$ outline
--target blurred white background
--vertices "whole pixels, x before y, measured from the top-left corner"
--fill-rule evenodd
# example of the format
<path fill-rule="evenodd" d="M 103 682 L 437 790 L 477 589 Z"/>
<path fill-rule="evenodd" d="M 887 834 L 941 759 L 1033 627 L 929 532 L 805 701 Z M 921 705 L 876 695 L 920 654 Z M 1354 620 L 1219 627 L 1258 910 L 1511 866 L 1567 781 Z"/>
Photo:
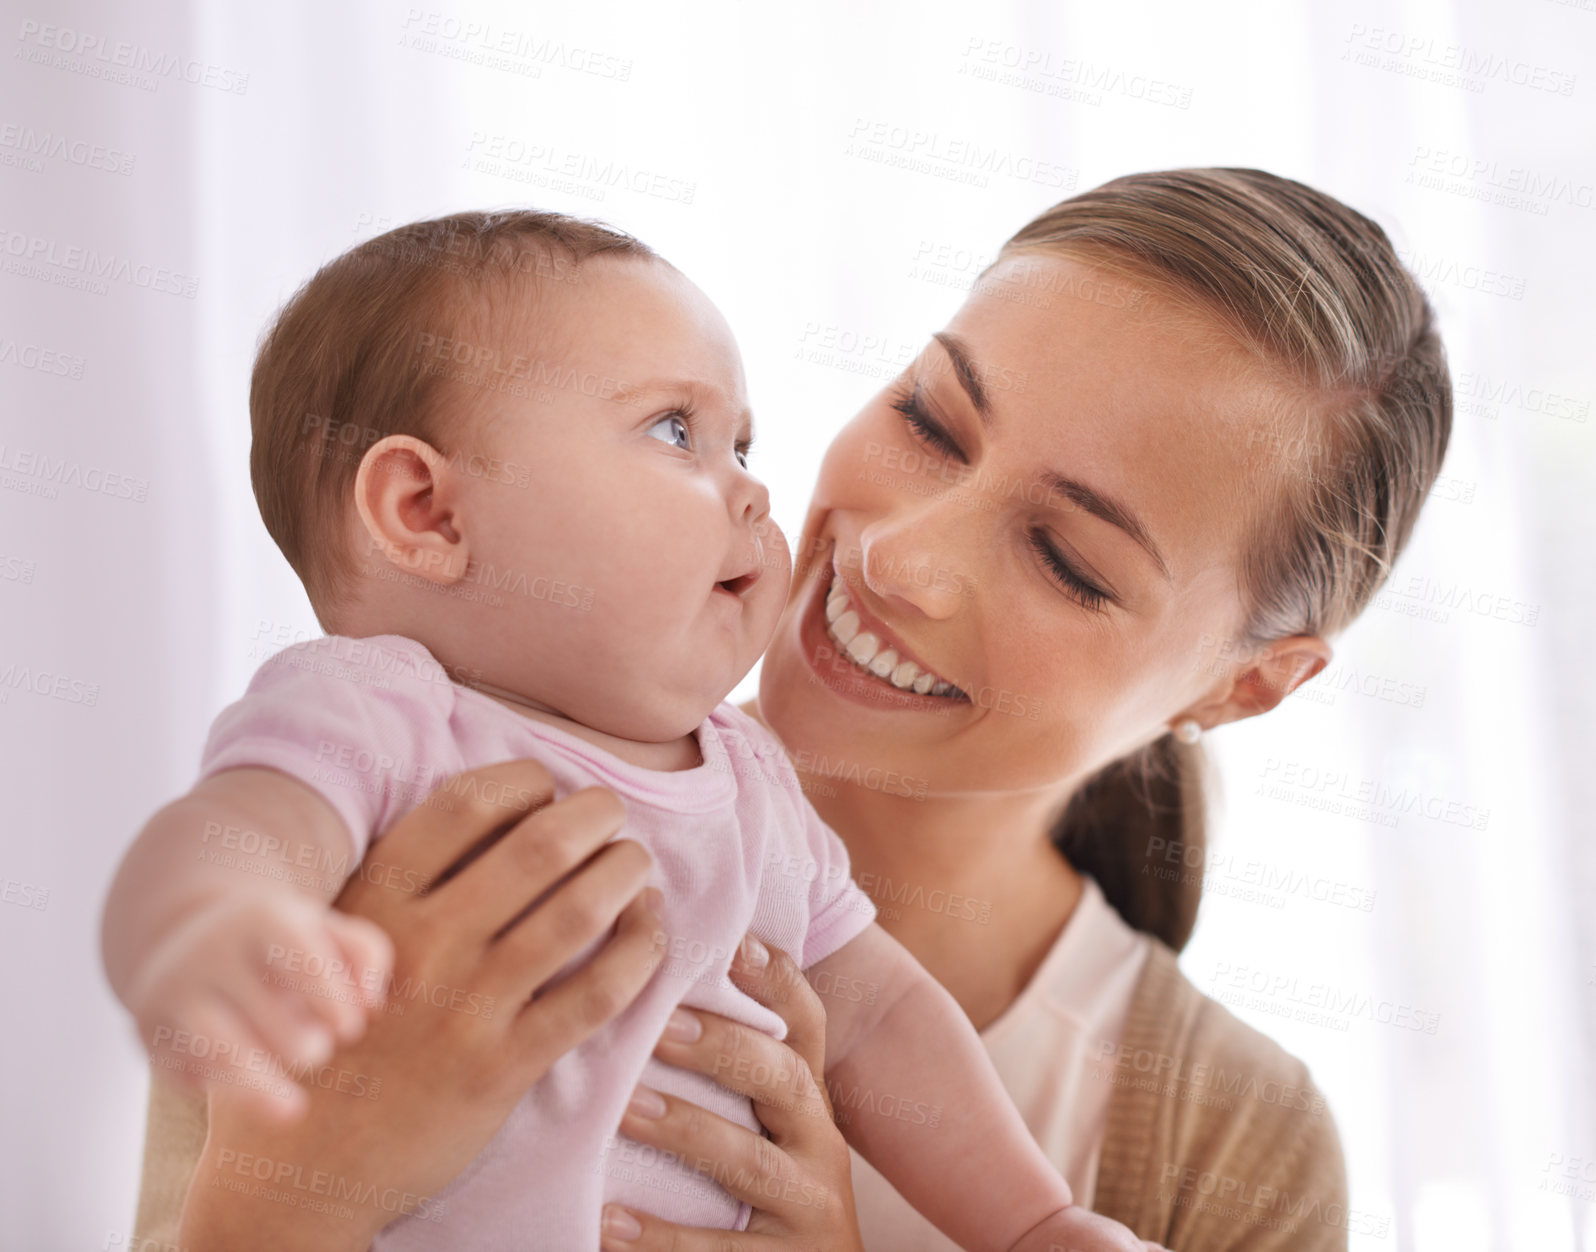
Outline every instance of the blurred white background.
<path fill-rule="evenodd" d="M 114 1246 L 131 1223 L 145 1089 L 140 1053 L 97 962 L 97 914 L 120 851 L 147 814 L 191 783 L 206 726 L 272 649 L 318 632 L 301 589 L 261 527 L 247 480 L 247 381 L 257 335 L 280 302 L 324 260 L 391 225 L 456 209 L 530 204 L 605 218 L 650 242 L 705 287 L 740 335 L 759 425 L 753 468 L 772 484 L 777 521 L 794 535 L 828 438 L 939 327 L 1006 235 L 1053 201 L 1127 171 L 1193 165 L 1255 165 L 1323 187 L 1381 222 L 1434 295 L 1452 358 L 1458 406 L 1446 472 L 1387 591 L 1338 645 L 1335 665 L 1269 717 L 1208 737 L 1225 780 L 1203 917 L 1182 963 L 1192 979 L 1308 1062 L 1337 1114 L 1351 1170 L 1354 1249 L 1596 1249 L 1596 856 L 1591 839 L 1596 671 L 1591 659 L 1596 360 L 1590 348 L 1596 272 L 1596 0 L 1184 3 L 605 4 L 118 4 L 5 2 L 0 39 L 0 731 L 6 794 L 0 938 L 7 954 L 0 1245 L 41 1250 Z"/>

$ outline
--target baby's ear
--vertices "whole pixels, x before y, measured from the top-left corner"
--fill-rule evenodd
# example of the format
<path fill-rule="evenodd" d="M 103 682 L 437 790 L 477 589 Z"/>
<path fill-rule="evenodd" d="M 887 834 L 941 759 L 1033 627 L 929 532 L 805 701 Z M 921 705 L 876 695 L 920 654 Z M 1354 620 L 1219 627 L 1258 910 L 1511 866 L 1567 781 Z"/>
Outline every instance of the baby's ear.
<path fill-rule="evenodd" d="M 451 585 L 465 577 L 469 561 L 469 547 L 458 521 L 449 467 L 444 457 L 428 443 L 409 435 L 388 435 L 370 446 L 362 457 L 355 480 L 355 502 L 370 545 L 367 559 L 383 559 L 402 570 L 441 585 Z"/>

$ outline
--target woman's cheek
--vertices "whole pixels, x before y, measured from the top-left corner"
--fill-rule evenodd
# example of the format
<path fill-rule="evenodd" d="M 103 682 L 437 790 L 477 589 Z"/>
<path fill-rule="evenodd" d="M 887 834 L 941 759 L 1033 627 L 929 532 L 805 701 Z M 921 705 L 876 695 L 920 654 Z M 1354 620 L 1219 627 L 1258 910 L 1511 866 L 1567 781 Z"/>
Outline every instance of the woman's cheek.
<path fill-rule="evenodd" d="M 827 507 L 848 507 L 850 502 L 871 495 L 867 489 L 873 481 L 872 471 L 883 456 L 888 425 L 879 419 L 874 404 L 858 415 L 835 436 L 822 462 L 815 493 L 817 504 L 823 499 Z"/>

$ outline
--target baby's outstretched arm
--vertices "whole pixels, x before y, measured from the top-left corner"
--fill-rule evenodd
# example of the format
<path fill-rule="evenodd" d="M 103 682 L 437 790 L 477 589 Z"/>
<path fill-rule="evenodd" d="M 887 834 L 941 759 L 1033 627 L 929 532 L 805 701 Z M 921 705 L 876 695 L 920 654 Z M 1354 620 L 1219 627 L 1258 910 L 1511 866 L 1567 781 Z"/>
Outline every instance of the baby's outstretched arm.
<path fill-rule="evenodd" d="M 391 943 L 378 926 L 329 909 L 351 871 L 352 840 L 343 818 L 316 792 L 282 772 L 254 767 L 219 771 L 152 817 L 125 856 L 109 893 L 102 922 L 102 954 L 112 989 L 137 1020 L 142 1042 L 162 1070 L 189 1086 L 224 1086 L 254 1095 L 268 1113 L 291 1117 L 303 1106 L 304 1094 L 294 1080 L 306 1066 L 320 1065 L 333 1051 L 335 1034 L 348 1042 L 363 1031 L 367 1010 L 379 1003 L 391 962 Z"/>
<path fill-rule="evenodd" d="M 1068 1184 L 1038 1146 L 1006 1092 L 970 1022 L 951 995 L 874 922 L 864 932 L 805 972 L 827 1009 L 826 1080 L 842 1135 L 919 1211 L 964 1249 L 1091 1252 L 1145 1247 L 1124 1228 L 1074 1207 Z"/>

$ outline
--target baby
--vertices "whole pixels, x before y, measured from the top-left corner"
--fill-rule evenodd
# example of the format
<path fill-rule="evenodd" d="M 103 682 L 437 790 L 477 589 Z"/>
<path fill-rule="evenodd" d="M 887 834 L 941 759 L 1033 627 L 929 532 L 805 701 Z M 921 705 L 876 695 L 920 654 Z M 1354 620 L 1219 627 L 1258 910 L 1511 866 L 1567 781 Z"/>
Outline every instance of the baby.
<path fill-rule="evenodd" d="M 827 997 L 826 1082 L 870 1094 L 841 1125 L 847 1140 L 951 1238 L 967 1248 L 1141 1248 L 1128 1232 L 1083 1212 L 1016 1114 L 959 1005 L 875 922 L 872 901 L 850 880 L 845 847 L 808 804 L 777 740 L 724 699 L 770 641 L 787 592 L 791 558 L 746 460 L 752 429 L 739 353 L 719 312 L 685 277 L 632 237 L 551 213 L 464 214 L 399 229 L 337 257 L 290 300 L 261 346 L 251 386 L 252 479 L 267 527 L 303 581 L 328 637 L 278 652 L 211 728 L 197 786 L 146 824 L 112 888 L 103 929 L 108 975 L 153 1053 L 268 1058 L 265 1098 L 293 1117 L 305 1099 L 299 1079 L 360 1032 L 378 997 L 348 996 L 346 983 L 402 999 L 416 990 L 390 985 L 391 946 L 377 927 L 328 907 L 373 840 L 452 774 L 508 758 L 537 758 L 562 794 L 598 784 L 623 798 L 627 835 L 650 849 L 670 950 L 639 998 L 527 1092 L 485 1150 L 432 1202 L 388 1225 L 374 1248 L 597 1247 L 602 1204 L 613 1200 L 691 1225 L 743 1229 L 751 1210 L 668 1155 L 630 1152 L 616 1130 L 637 1083 L 682 1097 L 758 1132 L 750 1100 L 650 1055 L 677 1005 L 717 1012 L 781 1038 L 783 1021 L 732 985 L 726 971 L 745 932 L 792 953 L 815 986 L 865 989 Z M 249 853 L 272 852 L 276 873 L 245 872 Z"/>

